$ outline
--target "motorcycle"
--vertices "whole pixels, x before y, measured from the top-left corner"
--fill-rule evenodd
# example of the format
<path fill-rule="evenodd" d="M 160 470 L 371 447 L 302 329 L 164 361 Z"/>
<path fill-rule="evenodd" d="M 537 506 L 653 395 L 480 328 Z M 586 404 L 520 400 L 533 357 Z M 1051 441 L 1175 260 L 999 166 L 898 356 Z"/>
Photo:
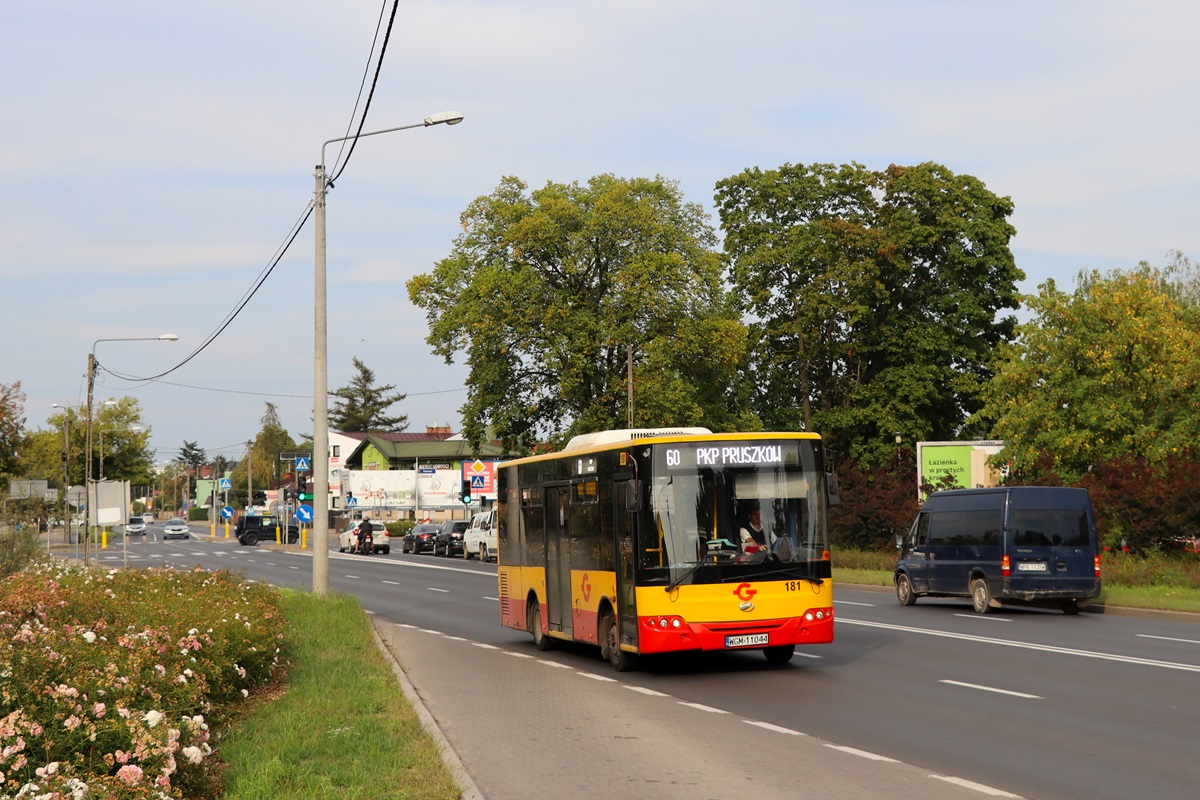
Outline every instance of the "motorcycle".
<path fill-rule="evenodd" d="M 373 554 L 374 550 L 373 543 L 373 533 L 369 530 L 364 532 L 361 530 L 358 534 L 358 548 L 357 552 L 360 554 Z"/>

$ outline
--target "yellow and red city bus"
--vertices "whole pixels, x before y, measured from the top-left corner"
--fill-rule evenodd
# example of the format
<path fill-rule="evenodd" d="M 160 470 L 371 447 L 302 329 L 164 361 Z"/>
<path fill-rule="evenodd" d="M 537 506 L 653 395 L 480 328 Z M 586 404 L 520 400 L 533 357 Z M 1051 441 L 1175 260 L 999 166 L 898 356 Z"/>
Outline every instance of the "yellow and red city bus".
<path fill-rule="evenodd" d="M 497 521 L 501 624 L 530 632 L 538 649 L 547 649 L 557 639 L 595 644 L 618 671 L 630 668 L 639 654 L 693 651 L 760 649 L 773 664 L 789 661 L 796 646 L 833 641 L 833 603 L 826 513 L 827 487 L 820 436 L 812 433 L 712 433 L 705 428 L 616 430 L 574 437 L 563 451 L 504 462 L 498 469 Z M 752 508 L 761 512 L 764 542 L 742 544 L 740 533 Z"/>

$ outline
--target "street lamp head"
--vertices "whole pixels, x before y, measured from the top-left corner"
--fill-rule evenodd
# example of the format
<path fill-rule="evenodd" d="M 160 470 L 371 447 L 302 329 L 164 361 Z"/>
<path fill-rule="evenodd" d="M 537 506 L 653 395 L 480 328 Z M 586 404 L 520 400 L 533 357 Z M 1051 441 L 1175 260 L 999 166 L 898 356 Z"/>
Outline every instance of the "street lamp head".
<path fill-rule="evenodd" d="M 433 125 L 440 124 L 454 125 L 460 123 L 464 118 L 462 113 L 455 111 L 444 111 L 429 116 L 424 119 L 424 125 L 428 127 Z"/>
<path fill-rule="evenodd" d="M 165 333 L 156 338 L 160 340 L 169 341 L 176 341 L 179 339 L 178 335 L 171 333 Z"/>

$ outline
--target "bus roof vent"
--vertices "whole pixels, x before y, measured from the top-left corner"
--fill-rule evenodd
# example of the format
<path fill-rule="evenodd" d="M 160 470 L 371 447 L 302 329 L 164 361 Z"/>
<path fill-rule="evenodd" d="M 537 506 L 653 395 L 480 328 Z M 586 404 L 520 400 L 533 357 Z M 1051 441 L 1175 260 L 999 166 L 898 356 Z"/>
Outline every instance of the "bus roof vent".
<path fill-rule="evenodd" d="M 608 444 L 660 437 L 681 436 L 708 435 L 712 433 L 709 429 L 702 427 L 683 427 L 679 428 L 647 428 L 610 430 L 577 435 L 568 442 L 563 451 L 579 450 Z"/>

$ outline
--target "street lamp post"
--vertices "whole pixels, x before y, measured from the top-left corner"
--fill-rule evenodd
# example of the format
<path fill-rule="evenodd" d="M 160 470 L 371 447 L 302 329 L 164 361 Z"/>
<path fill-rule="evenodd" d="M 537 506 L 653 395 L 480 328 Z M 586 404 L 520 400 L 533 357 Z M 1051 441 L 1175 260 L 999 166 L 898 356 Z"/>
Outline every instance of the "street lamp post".
<path fill-rule="evenodd" d="M 315 213 L 314 324 L 314 442 L 312 463 L 313 479 L 313 592 L 322 596 L 328 594 L 328 511 L 329 495 L 328 416 L 326 258 L 326 194 L 331 185 L 325 173 L 325 149 L 329 144 L 391 132 L 440 124 L 455 125 L 462 121 L 463 114 L 447 111 L 426 117 L 422 122 L 327 140 L 322 145 L 320 163 L 316 166 L 314 207 Z"/>
<path fill-rule="evenodd" d="M 85 566 L 88 562 L 91 533 L 91 495 L 93 490 L 91 465 L 92 457 L 93 396 L 96 366 L 95 350 L 97 345 L 101 342 L 124 341 L 177 341 L 179 337 L 171 332 L 154 337 L 136 337 L 104 338 L 95 340 L 87 361 L 87 408 L 86 431 L 86 449 L 87 455 L 85 471 L 85 535 L 83 559 Z"/>

